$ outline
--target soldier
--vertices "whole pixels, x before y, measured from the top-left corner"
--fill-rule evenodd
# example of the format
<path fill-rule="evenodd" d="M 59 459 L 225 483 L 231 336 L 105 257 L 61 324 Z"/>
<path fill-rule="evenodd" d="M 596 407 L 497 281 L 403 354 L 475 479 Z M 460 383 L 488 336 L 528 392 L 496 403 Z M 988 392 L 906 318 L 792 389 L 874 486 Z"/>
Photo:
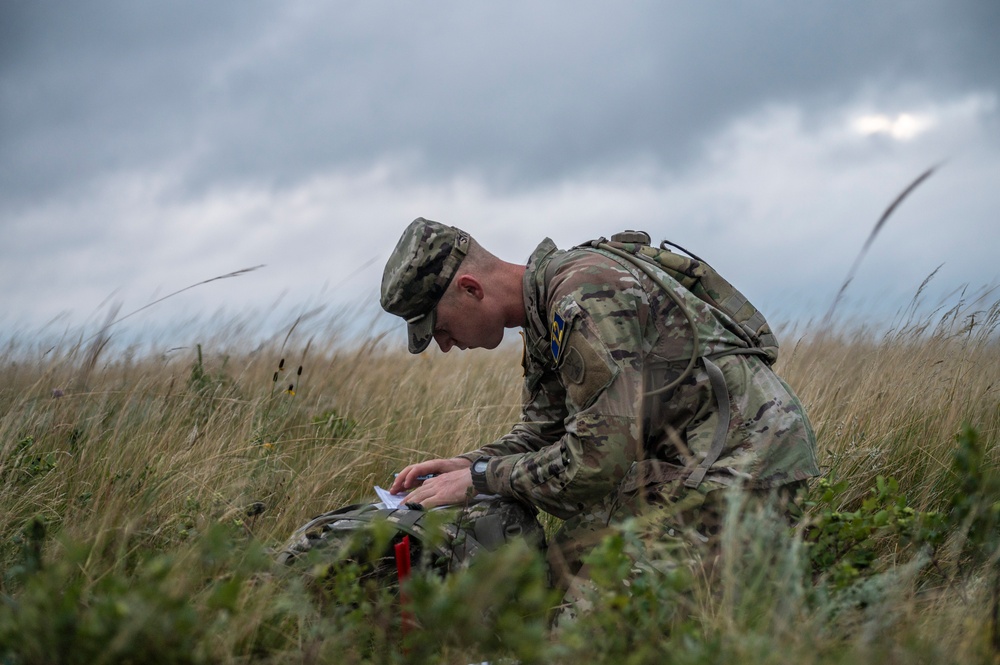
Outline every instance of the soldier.
<path fill-rule="evenodd" d="M 721 490 L 738 485 L 749 497 L 791 492 L 819 472 L 815 455 L 815 438 L 801 402 L 734 328 L 731 317 L 692 294 L 662 270 L 657 283 L 646 271 L 608 251 L 583 247 L 560 252 L 549 238 L 540 243 L 525 265 L 502 262 L 462 230 L 419 217 L 407 227 L 386 265 L 381 288 L 382 308 L 407 320 L 409 352 L 421 353 L 433 338 L 442 350 L 498 347 L 506 328 L 523 327 L 524 405 L 521 419 L 504 437 L 455 458 L 424 461 L 402 469 L 390 489 L 394 493 L 410 490 L 408 501 L 427 507 L 465 502 L 469 490 L 517 499 L 565 520 L 548 551 L 555 581 L 565 589 L 580 571 L 581 557 L 611 524 L 640 513 L 650 504 L 675 507 L 662 534 L 697 528 L 696 540 L 709 541 L 718 522 Z"/>

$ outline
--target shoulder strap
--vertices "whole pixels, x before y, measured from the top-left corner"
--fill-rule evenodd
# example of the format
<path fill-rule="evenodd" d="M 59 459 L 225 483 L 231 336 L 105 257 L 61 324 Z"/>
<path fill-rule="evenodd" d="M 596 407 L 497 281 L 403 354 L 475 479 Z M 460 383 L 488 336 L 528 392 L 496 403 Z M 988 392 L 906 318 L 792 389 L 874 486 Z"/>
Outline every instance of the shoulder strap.
<path fill-rule="evenodd" d="M 684 483 L 686 487 L 696 489 L 703 480 L 708 471 L 720 457 L 725 445 L 731 420 L 731 407 L 728 390 L 724 376 L 718 366 L 707 357 L 702 358 L 718 407 L 718 422 L 714 431 L 711 446 L 706 456 L 702 461 L 691 473 Z"/>

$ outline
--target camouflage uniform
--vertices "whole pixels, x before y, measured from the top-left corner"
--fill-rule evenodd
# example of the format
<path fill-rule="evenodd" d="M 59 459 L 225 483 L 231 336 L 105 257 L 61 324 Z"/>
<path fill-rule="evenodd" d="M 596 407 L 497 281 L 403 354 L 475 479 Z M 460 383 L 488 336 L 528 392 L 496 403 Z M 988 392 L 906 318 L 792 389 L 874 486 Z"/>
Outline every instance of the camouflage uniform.
<path fill-rule="evenodd" d="M 718 512 L 718 489 L 735 484 L 760 494 L 819 475 L 815 454 L 815 438 L 802 406 L 789 387 L 756 355 L 717 355 L 748 346 L 730 327 L 729 318 L 686 290 L 666 273 L 660 275 L 685 305 L 699 331 L 699 348 L 695 350 L 688 321 L 671 298 L 636 266 L 603 250 L 579 248 L 560 252 L 548 238 L 532 253 L 522 282 L 526 317 L 522 363 L 525 377 L 522 418 L 507 435 L 462 457 L 491 456 L 485 479 L 489 492 L 521 500 L 566 520 L 549 554 L 561 582 L 580 568 L 579 558 L 608 524 L 640 512 L 648 501 L 679 508 L 670 512 L 681 527 Z M 731 416 L 724 450 L 696 489 L 685 488 L 681 482 L 708 452 L 719 418 L 717 403 L 703 362 L 676 388 L 660 396 L 645 394 L 679 377 L 693 353 L 715 359 L 729 391 Z"/>
<path fill-rule="evenodd" d="M 729 389 L 732 412 L 726 447 L 698 490 L 683 491 L 681 481 L 692 465 L 706 455 L 719 419 L 708 375 L 700 365 L 680 386 L 666 394 L 644 398 L 644 394 L 678 377 L 692 354 L 692 338 L 685 316 L 651 279 L 630 263 L 601 250 L 579 249 L 561 252 L 547 239 L 532 253 L 524 279 L 524 296 L 527 313 L 523 362 L 525 376 L 523 417 L 508 435 L 464 457 L 494 456 L 487 470 L 487 485 L 494 493 L 518 498 L 568 521 L 555 539 L 574 573 L 587 533 L 640 510 L 636 498 L 654 499 L 644 488 L 660 490 L 660 503 L 683 503 L 673 518 L 686 523 L 700 509 L 715 513 L 701 499 L 717 488 L 737 484 L 752 490 L 766 490 L 816 476 L 815 439 L 801 403 L 785 383 L 754 355 L 728 355 L 716 359 Z M 699 329 L 700 357 L 747 346 L 728 326 L 728 318 L 691 294 L 664 273 L 662 277 L 685 302 Z"/>

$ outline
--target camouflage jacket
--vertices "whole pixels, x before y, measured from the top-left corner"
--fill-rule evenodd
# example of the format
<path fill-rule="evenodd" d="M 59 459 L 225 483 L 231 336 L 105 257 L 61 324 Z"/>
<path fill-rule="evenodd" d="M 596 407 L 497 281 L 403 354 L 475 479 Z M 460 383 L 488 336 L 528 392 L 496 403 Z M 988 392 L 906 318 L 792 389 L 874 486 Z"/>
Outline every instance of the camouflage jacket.
<path fill-rule="evenodd" d="M 563 519 L 579 513 L 614 491 L 636 461 L 656 458 L 683 473 L 706 456 L 719 418 L 710 380 L 702 364 L 675 389 L 653 397 L 644 394 L 679 377 L 691 357 L 693 341 L 688 321 L 671 299 L 650 278 L 628 262 L 603 251 L 587 249 L 558 250 L 548 238 L 532 254 L 523 280 L 527 320 L 524 329 L 524 404 L 521 419 L 506 436 L 462 457 L 492 456 L 485 478 L 490 491 L 523 500 Z M 815 438 L 801 403 L 789 388 L 760 358 L 750 355 L 728 355 L 716 358 L 729 390 L 732 413 L 725 448 L 705 479 L 713 486 L 743 483 L 746 487 L 762 489 L 816 476 Z M 663 273 L 665 283 L 675 288 L 699 327 L 701 357 L 747 345 L 728 327 L 729 319 Z"/>

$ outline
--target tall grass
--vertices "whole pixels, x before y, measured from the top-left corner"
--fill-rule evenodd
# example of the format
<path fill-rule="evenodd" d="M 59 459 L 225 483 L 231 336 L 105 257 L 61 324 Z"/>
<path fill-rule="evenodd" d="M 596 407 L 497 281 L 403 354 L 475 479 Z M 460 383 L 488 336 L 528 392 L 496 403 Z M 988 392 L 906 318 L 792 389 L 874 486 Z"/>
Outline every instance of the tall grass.
<path fill-rule="evenodd" d="M 777 367 L 807 405 L 829 471 L 851 480 L 859 492 L 847 496 L 854 501 L 880 475 L 894 475 L 924 507 L 939 506 L 951 487 L 949 469 L 950 453 L 954 439 L 964 423 L 972 423 L 989 442 L 996 442 L 1000 423 L 1000 337 L 996 334 L 1000 319 L 1000 303 L 986 301 L 991 291 L 986 292 L 918 317 L 915 307 L 907 311 L 893 327 L 878 333 L 861 328 L 847 331 L 823 330 L 805 335 L 787 352 Z"/>
<path fill-rule="evenodd" d="M 409 460 L 462 453 L 504 433 L 520 414 L 520 349 L 411 356 L 396 339 L 377 336 L 348 342 L 335 323 L 331 329 L 301 327 L 256 347 L 243 333 L 186 340 L 141 353 L 117 347 L 104 336 L 41 347 L 28 338 L 9 340 L 0 354 L 0 564 L 3 568 L 0 651 L 11 662 L 86 661 L 103 653 L 108 662 L 138 660 L 155 641 L 159 661 L 398 662 L 417 656 L 440 662 L 468 662 L 484 652 L 552 662 L 631 658 L 643 663 L 668 650 L 693 663 L 738 657 L 758 662 L 990 662 L 995 589 L 989 587 L 996 556 L 971 561 L 961 547 L 942 548 L 930 564 L 926 552 L 904 556 L 893 539 L 876 544 L 875 576 L 851 591 L 873 595 L 856 603 L 809 574 L 804 530 L 790 531 L 761 515 L 729 523 L 722 578 L 708 585 L 688 587 L 669 577 L 624 595 L 604 588 L 606 604 L 572 628 L 550 629 L 537 612 L 545 597 L 541 564 L 522 551 L 501 554 L 492 570 L 478 569 L 445 581 L 423 580 L 415 599 L 426 629 L 403 650 L 391 597 L 352 608 L 323 606 L 296 575 L 273 571 L 263 555 L 314 514 L 369 497 Z M 818 434 L 821 464 L 829 478 L 846 481 L 845 489 L 812 512 L 859 510 L 883 477 L 894 477 L 909 506 L 921 511 L 948 511 L 964 481 L 953 471 L 956 436 L 968 423 L 984 443 L 986 474 L 997 470 L 1000 433 L 1000 304 L 972 299 L 926 316 L 911 311 L 888 333 L 844 326 L 787 335 L 777 369 L 805 402 Z M 615 571 L 632 535 L 601 549 L 595 566 Z M 48 636 L 67 650 L 45 647 L 42 627 L 57 619 L 72 626 Z M 465 608 L 495 603 L 490 620 L 480 625 Z M 150 634 L 176 636 L 161 645 Z"/>

